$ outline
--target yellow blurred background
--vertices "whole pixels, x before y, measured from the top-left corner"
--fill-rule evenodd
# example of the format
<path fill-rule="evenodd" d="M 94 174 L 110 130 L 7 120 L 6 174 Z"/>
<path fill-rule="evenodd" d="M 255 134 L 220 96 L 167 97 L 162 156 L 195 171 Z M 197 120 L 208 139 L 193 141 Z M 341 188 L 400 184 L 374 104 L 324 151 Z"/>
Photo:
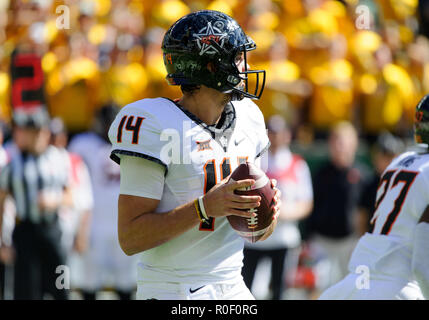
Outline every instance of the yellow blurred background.
<path fill-rule="evenodd" d="M 373 136 L 386 129 L 403 136 L 410 133 L 415 105 L 422 96 L 429 91 L 429 47 L 427 38 L 420 29 L 418 0 L 341 1 L 325 0 L 193 0 L 63 0 L 0 0 L 0 118 L 9 123 L 11 114 L 10 73 L 11 54 L 15 49 L 34 51 L 42 57 L 42 66 L 45 76 L 45 92 L 50 113 L 63 119 L 70 132 L 77 133 L 89 128 L 95 110 L 111 100 L 121 106 L 144 97 L 167 96 L 173 98 L 181 96 L 179 88 L 167 85 L 160 46 L 165 31 L 178 18 L 190 12 L 206 8 L 222 11 L 232 16 L 256 42 L 258 49 L 250 54 L 250 67 L 267 69 L 267 88 L 258 104 L 266 117 L 275 114 L 282 114 L 302 141 L 318 132 L 324 132 L 339 120 L 348 120 L 354 123 L 364 135 Z M 359 6 L 366 8 L 370 15 L 369 26 L 361 28 L 362 15 Z M 69 23 L 68 28 L 60 29 L 65 23 Z M 63 20 L 66 13 L 69 21 Z"/>

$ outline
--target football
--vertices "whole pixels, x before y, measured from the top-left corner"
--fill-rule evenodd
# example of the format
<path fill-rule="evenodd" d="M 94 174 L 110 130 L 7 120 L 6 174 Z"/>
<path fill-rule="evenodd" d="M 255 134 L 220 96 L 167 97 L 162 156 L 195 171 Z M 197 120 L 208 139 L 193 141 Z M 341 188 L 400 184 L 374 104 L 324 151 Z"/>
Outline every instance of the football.
<path fill-rule="evenodd" d="M 274 202 L 274 198 L 275 192 L 271 185 L 271 182 L 264 172 L 252 163 L 246 162 L 237 167 L 231 175 L 229 181 L 237 181 L 245 179 L 254 179 L 255 183 L 253 186 L 241 189 L 236 189 L 234 193 L 241 195 L 259 195 L 261 198 L 260 207 L 249 209 L 257 213 L 256 217 L 248 218 L 233 215 L 227 216 L 227 218 L 232 228 L 243 238 L 248 241 L 253 243 L 259 240 L 264 235 L 271 223 L 273 217 L 272 206 Z"/>

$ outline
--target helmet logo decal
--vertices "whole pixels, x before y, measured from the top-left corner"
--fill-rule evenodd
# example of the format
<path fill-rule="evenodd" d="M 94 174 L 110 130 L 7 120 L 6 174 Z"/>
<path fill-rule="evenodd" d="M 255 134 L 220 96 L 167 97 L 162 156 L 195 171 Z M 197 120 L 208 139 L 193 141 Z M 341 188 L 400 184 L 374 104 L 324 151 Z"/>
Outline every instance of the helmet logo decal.
<path fill-rule="evenodd" d="M 217 48 L 212 45 L 212 40 L 219 44 L 220 47 L 223 47 L 225 38 L 227 37 L 227 33 L 222 32 L 220 28 L 219 29 L 221 21 L 215 22 L 215 26 L 212 26 L 211 22 L 208 22 L 207 27 L 202 28 L 199 32 L 194 34 L 194 37 L 197 38 L 197 44 L 200 50 L 199 55 L 208 54 L 214 54 L 219 52 Z"/>

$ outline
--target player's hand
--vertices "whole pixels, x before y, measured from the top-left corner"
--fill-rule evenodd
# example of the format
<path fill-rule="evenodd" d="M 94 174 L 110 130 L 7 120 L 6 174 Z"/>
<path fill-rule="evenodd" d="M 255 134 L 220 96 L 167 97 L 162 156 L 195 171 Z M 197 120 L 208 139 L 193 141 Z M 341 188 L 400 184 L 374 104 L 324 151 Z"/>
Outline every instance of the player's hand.
<path fill-rule="evenodd" d="M 272 208 L 273 212 L 273 220 L 266 232 L 264 234 L 258 241 L 263 241 L 267 239 L 273 232 L 277 224 L 279 213 L 280 215 L 281 197 L 281 191 L 277 188 L 276 187 L 277 183 L 277 179 L 271 179 L 271 184 L 273 188 L 275 191 L 274 199 L 274 203 Z"/>
<path fill-rule="evenodd" d="M 238 195 L 234 193 L 235 189 L 249 187 L 255 184 L 255 180 L 249 179 L 228 182 L 229 176 L 217 184 L 208 192 L 203 197 L 203 201 L 206 212 L 209 217 L 217 217 L 233 215 L 249 218 L 257 215 L 253 212 L 243 211 L 238 209 L 250 209 L 260 206 L 261 196 L 252 196 Z"/>
<path fill-rule="evenodd" d="M 263 241 L 267 239 L 273 232 L 277 224 L 278 219 L 273 219 L 273 220 L 266 232 L 264 234 L 258 241 Z"/>

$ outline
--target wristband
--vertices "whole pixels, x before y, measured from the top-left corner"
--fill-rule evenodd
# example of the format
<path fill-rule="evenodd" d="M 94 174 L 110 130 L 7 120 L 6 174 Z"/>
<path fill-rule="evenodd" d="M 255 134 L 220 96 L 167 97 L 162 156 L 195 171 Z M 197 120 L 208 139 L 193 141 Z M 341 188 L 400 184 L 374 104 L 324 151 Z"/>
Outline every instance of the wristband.
<path fill-rule="evenodd" d="M 198 199 L 199 205 L 202 215 L 206 221 L 207 220 L 209 219 L 209 218 L 206 212 L 203 201 L 203 196 L 200 196 Z"/>
<path fill-rule="evenodd" d="M 201 211 L 198 200 L 197 198 L 194 202 L 194 204 L 198 217 L 200 220 L 200 221 L 204 223 L 206 220 L 203 216 L 201 212 Z"/>

